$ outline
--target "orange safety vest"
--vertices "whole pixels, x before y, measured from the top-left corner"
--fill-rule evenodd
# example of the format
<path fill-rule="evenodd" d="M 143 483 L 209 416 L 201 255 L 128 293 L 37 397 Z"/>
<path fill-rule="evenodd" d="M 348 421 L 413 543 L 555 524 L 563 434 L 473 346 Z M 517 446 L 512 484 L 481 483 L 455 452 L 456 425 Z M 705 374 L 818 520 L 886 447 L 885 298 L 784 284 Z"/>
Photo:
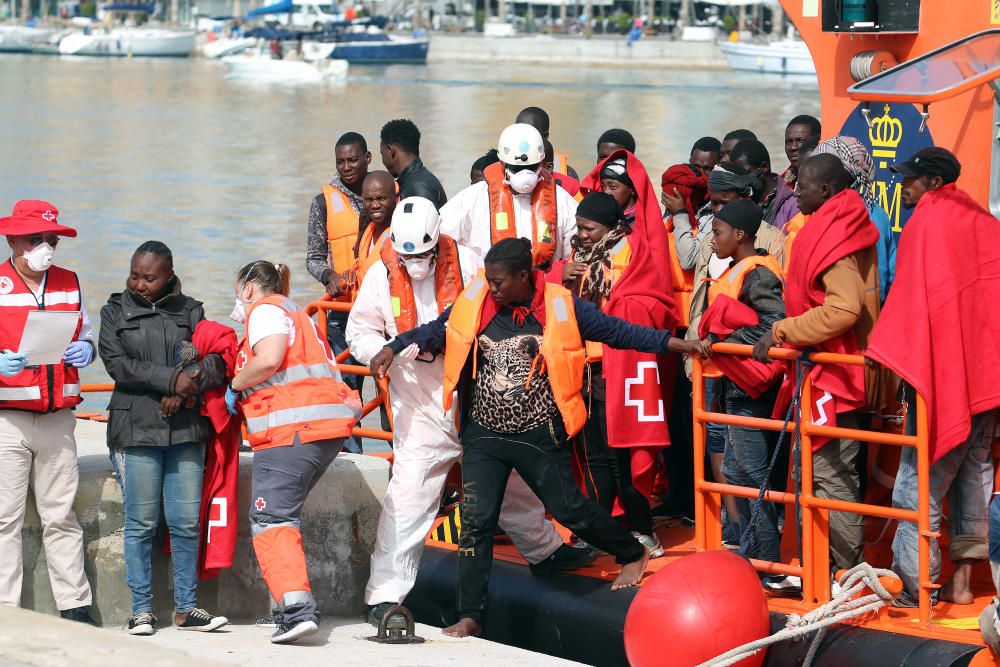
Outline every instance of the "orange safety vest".
<path fill-rule="evenodd" d="M 678 326 L 682 328 L 688 327 L 690 323 L 690 308 L 694 287 L 694 269 L 685 270 L 681 267 L 677 251 L 675 238 L 673 233 L 674 229 L 673 216 L 664 221 L 667 231 L 669 259 L 673 293 L 679 312 L 679 321 Z M 695 225 L 692 229 L 694 237 L 697 237 L 697 227 Z"/>
<path fill-rule="evenodd" d="M 293 323 L 294 329 L 289 334 L 289 347 L 280 367 L 267 379 L 242 391 L 242 409 L 245 419 L 248 440 L 254 450 L 292 445 L 297 435 L 300 443 L 349 437 L 360 415 L 360 400 L 357 393 L 342 382 L 338 368 L 328 344 L 304 309 L 282 295 L 272 295 L 254 303 L 247 314 L 247 334 L 241 342 L 236 368 L 240 372 L 255 355 L 248 341 L 252 310 L 266 303 L 280 307 Z"/>
<path fill-rule="evenodd" d="M 398 334 L 411 330 L 417 326 L 417 312 L 410 277 L 400 264 L 399 256 L 389 242 L 382 244 L 381 257 L 388 273 L 391 304 Z M 435 264 L 435 279 L 438 313 L 442 313 L 456 301 L 463 287 L 463 282 L 457 243 L 447 235 L 440 235 L 437 247 L 437 256 Z"/>
<path fill-rule="evenodd" d="M 367 272 L 375 263 L 381 259 L 380 251 L 389 235 L 389 228 L 387 228 L 379 238 L 373 242 L 375 227 L 374 223 L 370 223 L 363 232 L 361 239 L 358 245 L 357 258 L 354 265 L 356 286 L 360 286 Z"/>
<path fill-rule="evenodd" d="M 611 281 L 612 287 L 616 284 L 627 267 L 632 257 L 631 247 L 626 236 L 610 251 L 611 255 L 612 273 Z M 603 355 L 603 343 L 592 341 L 585 341 L 586 357 L 587 364 L 601 362 Z M 583 279 L 586 280 L 586 273 Z"/>
<path fill-rule="evenodd" d="M 785 236 L 783 256 L 784 269 L 787 270 L 790 264 L 790 260 L 792 249 L 796 236 L 800 232 L 807 222 L 809 217 L 799 211 L 786 225 L 783 230 Z"/>
<path fill-rule="evenodd" d="M 339 274 L 343 274 L 354 267 L 355 259 L 354 247 L 359 229 L 359 215 L 355 211 L 348 197 L 338 189 L 328 184 L 323 186 L 323 193 L 326 203 L 327 217 L 326 221 L 328 241 L 330 266 Z"/>
<path fill-rule="evenodd" d="M 557 211 L 555 185 L 553 180 L 540 180 L 531 196 L 532 224 L 532 252 L 533 266 L 539 267 L 549 264 L 555 253 L 554 233 L 557 223 Z M 506 238 L 514 238 L 517 234 L 513 205 L 513 197 L 509 188 L 505 183 L 505 167 L 503 163 L 495 163 L 484 170 L 489 196 L 491 235 L 491 241 L 493 245 Z"/>
<path fill-rule="evenodd" d="M 708 302 L 709 308 L 720 295 L 725 295 L 738 301 L 747 274 L 759 266 L 765 267 L 777 276 L 784 283 L 784 271 L 778 262 L 771 255 L 753 255 L 729 267 L 726 271 L 709 285 Z M 723 373 L 709 360 L 704 360 L 703 365 L 703 374 L 707 377 L 721 377 Z"/>
<path fill-rule="evenodd" d="M 569 437 L 573 437 L 582 429 L 587 416 L 587 409 L 581 393 L 583 382 L 586 354 L 575 315 L 573 297 L 570 291 L 559 285 L 546 283 L 544 295 L 546 321 L 544 326 L 540 351 L 558 409 L 561 415 Z M 488 295 L 484 271 L 480 270 L 455 302 L 449 317 L 445 350 L 443 396 L 445 412 L 451 408 L 453 397 L 471 353 L 475 354 L 483 306 Z M 475 360 L 473 360 L 473 377 L 475 377 Z"/>

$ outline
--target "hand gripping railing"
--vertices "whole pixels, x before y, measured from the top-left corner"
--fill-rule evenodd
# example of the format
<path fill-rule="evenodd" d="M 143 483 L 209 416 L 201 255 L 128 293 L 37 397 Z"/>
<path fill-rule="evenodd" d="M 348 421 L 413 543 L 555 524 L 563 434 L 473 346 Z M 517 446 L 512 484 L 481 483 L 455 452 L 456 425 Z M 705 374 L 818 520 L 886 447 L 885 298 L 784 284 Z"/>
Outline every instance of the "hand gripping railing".
<path fill-rule="evenodd" d="M 803 601 L 810 606 L 828 603 L 831 597 L 828 511 L 840 511 L 918 523 L 919 619 L 922 624 L 930 621 L 931 591 L 940 587 L 931 581 L 929 573 L 931 540 L 940 536 L 930 529 L 928 417 L 925 399 L 918 394 L 916 415 L 917 435 L 911 436 L 818 425 L 813 422 L 812 382 L 806 372 L 801 389 L 801 472 L 802 562 L 798 565 L 750 559 L 757 571 L 802 577 Z M 918 505 L 917 511 L 815 497 L 813 487 L 813 437 L 843 438 L 894 446 L 915 447 L 917 451 Z M 783 420 L 748 417 L 706 411 L 704 379 L 701 359 L 694 358 L 692 379 L 693 395 L 695 482 L 695 529 L 697 550 L 722 549 L 721 494 L 756 500 L 760 489 L 710 482 L 705 479 L 705 443 L 707 422 L 720 424 L 794 433 L 796 425 L 793 419 L 786 426 Z M 813 364 L 836 364 L 864 366 L 863 356 L 826 353 L 804 353 L 788 349 L 770 348 L 769 355 L 773 360 L 794 361 L 803 357 Z M 747 345 L 717 343 L 712 346 L 713 353 L 749 357 L 754 349 Z M 795 503 L 795 494 L 767 491 L 764 499 L 777 503 Z"/>
<path fill-rule="evenodd" d="M 311 316 L 316 315 L 319 329 L 324 334 L 327 329 L 327 311 L 349 312 L 352 303 L 332 301 L 328 296 L 307 305 L 307 313 Z M 377 396 L 362 407 L 362 418 L 374 412 L 380 405 L 384 405 L 389 419 L 390 429 L 392 428 L 393 418 L 387 398 L 387 381 L 383 380 L 377 383 Z M 351 356 L 347 349 L 336 357 L 340 372 L 344 374 L 363 376 L 371 376 L 370 370 L 364 366 L 343 363 Z M 391 442 L 393 437 L 392 432 L 379 429 L 373 429 L 357 426 L 352 430 L 355 436 L 381 440 Z M 112 392 L 114 388 L 114 383 L 102 383 L 100 384 L 83 384 L 81 388 L 82 393 Z M 81 418 L 105 420 L 98 414 L 87 413 L 76 415 Z"/>

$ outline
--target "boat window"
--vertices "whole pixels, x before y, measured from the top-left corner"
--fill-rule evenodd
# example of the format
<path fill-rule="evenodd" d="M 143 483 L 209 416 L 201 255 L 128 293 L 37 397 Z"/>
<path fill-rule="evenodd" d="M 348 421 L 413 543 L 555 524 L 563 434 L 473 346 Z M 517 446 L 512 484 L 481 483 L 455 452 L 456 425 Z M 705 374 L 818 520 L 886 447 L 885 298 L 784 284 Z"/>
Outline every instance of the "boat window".
<path fill-rule="evenodd" d="M 994 29 L 971 35 L 938 49 L 901 64 L 873 77 L 855 84 L 848 89 L 849 97 L 857 101 L 906 102 L 918 104 L 927 104 L 956 96 L 1000 77 L 1000 29 Z"/>

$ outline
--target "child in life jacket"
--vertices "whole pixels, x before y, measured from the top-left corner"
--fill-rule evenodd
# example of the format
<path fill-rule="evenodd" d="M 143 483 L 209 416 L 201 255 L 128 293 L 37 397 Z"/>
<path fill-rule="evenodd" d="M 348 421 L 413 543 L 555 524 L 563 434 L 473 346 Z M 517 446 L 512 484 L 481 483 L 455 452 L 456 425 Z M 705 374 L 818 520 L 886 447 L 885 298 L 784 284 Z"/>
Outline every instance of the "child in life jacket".
<path fill-rule="evenodd" d="M 777 321 L 786 316 L 782 295 L 783 272 L 779 262 L 765 252 L 754 248 L 755 237 L 763 217 L 761 209 L 750 200 L 741 199 L 726 205 L 717 213 L 713 222 L 713 248 L 719 259 L 732 259 L 730 267 L 713 282 L 709 291 L 709 306 L 698 325 L 703 354 L 710 355 L 712 343 L 721 342 L 753 345 Z M 705 376 L 720 377 L 719 399 L 725 412 L 735 415 L 766 418 L 770 416 L 774 406 L 781 372 L 780 366 L 763 364 L 748 357 L 714 356 L 705 366 Z M 723 471 L 728 483 L 758 489 L 767 481 L 771 454 L 768 439 L 762 430 L 736 426 L 726 426 Z M 738 517 L 742 535 L 740 549 L 744 556 L 775 562 L 780 560 L 776 504 L 765 502 L 753 527 L 751 523 L 752 504 L 746 499 L 737 499 Z M 781 587 L 788 583 L 781 576 L 765 579 L 766 588 Z"/>

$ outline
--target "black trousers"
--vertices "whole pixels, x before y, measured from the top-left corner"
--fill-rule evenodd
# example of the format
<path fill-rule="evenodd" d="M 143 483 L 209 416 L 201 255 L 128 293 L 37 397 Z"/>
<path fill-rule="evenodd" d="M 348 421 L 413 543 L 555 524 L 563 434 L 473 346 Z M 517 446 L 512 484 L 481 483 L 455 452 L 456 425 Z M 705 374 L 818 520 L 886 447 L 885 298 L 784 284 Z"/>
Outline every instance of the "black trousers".
<path fill-rule="evenodd" d="M 640 560 L 645 550 L 629 531 L 593 501 L 585 497 L 573 480 L 569 452 L 561 422 L 548 423 L 523 433 L 509 434 L 494 432 L 468 419 L 461 433 L 463 445 L 463 498 L 461 506 L 462 527 L 458 552 L 459 560 L 458 610 L 461 618 L 471 618 L 481 623 L 487 600 L 488 581 L 493 558 L 493 542 L 504 492 L 512 468 L 517 471 L 555 519 L 589 543 L 615 556 L 616 562 L 624 564 Z"/>
<path fill-rule="evenodd" d="M 607 438 L 606 401 L 591 398 L 590 411 L 579 443 L 586 461 L 587 468 L 585 475 L 587 495 L 610 513 L 613 507 L 615 496 L 619 498 L 624 511 L 625 523 L 629 530 L 646 535 L 652 534 L 652 515 L 648 500 L 633 484 L 631 469 L 631 450 L 627 448 L 610 447 Z"/>

